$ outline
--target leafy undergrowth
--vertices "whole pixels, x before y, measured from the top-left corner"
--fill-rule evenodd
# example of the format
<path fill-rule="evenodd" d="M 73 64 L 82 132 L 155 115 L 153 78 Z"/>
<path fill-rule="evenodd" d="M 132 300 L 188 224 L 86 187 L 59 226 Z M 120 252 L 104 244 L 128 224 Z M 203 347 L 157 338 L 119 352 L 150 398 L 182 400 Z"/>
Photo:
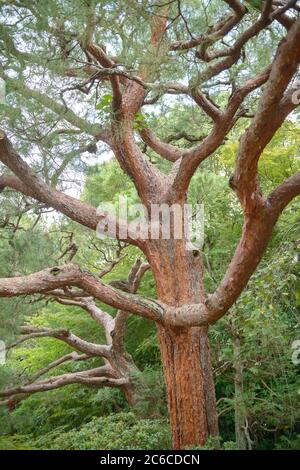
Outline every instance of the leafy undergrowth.
<path fill-rule="evenodd" d="M 42 434 L 38 437 L 31 434 L 0 435 L 0 450 L 121 450 L 171 450 L 171 441 L 168 423 L 166 419 L 141 419 L 135 414 L 131 412 L 119 412 L 100 417 L 95 417 L 90 421 L 77 428 L 67 430 L 65 426 L 58 427 L 53 431 Z M 189 447 L 185 450 L 238 450 L 234 441 L 223 442 L 221 438 L 209 438 L 205 446 L 200 447 L 196 446 Z M 274 450 L 299 449 L 300 441 L 300 435 L 296 436 L 280 436 Z"/>
<path fill-rule="evenodd" d="M 299 450 L 300 448 L 300 434 L 291 439 L 289 437 L 285 436 L 281 436 L 278 443 L 276 445 L 276 450 Z"/>
<path fill-rule="evenodd" d="M 237 450 L 237 447 L 235 442 L 231 441 L 224 442 L 223 443 L 222 438 L 214 437 L 209 437 L 205 445 L 203 446 L 191 446 L 186 449 L 187 450 L 217 450 L 228 450 L 232 451 L 233 450 Z"/>
<path fill-rule="evenodd" d="M 169 429 L 167 421 L 160 419 L 161 420 L 140 419 L 131 412 L 124 412 L 92 419 L 89 423 L 85 424 L 79 428 L 64 433 L 61 428 L 46 434 L 34 441 L 35 448 L 44 449 L 77 450 L 116 450 L 120 449 L 129 450 L 162 450 L 171 448 L 170 435 Z"/>
<path fill-rule="evenodd" d="M 9 435 L 5 436 L 0 436 L 0 450 L 36 450 L 36 446 L 35 448 L 33 441 L 32 443 L 28 437 L 29 436 L 24 435 L 24 436 L 20 435 L 12 436 Z"/>

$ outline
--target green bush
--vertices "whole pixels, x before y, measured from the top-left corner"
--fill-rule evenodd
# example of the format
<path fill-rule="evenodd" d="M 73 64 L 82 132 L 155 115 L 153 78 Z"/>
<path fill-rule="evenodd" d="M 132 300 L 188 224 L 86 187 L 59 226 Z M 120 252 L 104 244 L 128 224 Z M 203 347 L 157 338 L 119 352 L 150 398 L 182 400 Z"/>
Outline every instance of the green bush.
<path fill-rule="evenodd" d="M 78 429 L 63 433 L 58 429 L 54 432 L 46 434 L 40 438 L 35 443 L 36 447 L 43 449 L 82 450 L 116 450 L 120 449 L 129 450 L 163 450 L 171 448 L 171 443 L 168 423 L 164 420 L 160 420 L 140 419 L 131 412 L 123 413 L 112 414 L 99 418 L 95 418 L 91 421 Z"/>
<path fill-rule="evenodd" d="M 276 444 L 275 449 L 278 450 L 299 450 L 300 448 L 300 435 L 296 435 L 298 436 L 293 436 L 288 437 L 286 436 L 282 436 L 279 438 L 279 442 Z"/>
<path fill-rule="evenodd" d="M 29 440 L 28 436 L 17 435 L 13 436 L 8 435 L 6 436 L 0 436 L 0 450 L 34 450 L 35 448 L 33 443 Z"/>
<path fill-rule="evenodd" d="M 237 450 L 236 443 L 232 441 L 230 441 L 222 442 L 222 438 L 218 437 L 209 437 L 205 445 L 203 446 L 192 446 L 185 450 Z"/>

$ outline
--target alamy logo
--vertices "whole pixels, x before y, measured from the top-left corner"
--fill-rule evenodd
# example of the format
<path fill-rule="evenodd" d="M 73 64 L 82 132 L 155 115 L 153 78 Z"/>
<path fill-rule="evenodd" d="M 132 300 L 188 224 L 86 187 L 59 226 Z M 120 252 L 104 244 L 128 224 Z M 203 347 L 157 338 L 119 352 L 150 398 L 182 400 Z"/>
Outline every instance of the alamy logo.
<path fill-rule="evenodd" d="M 6 362 L 6 346 L 4 342 L 0 340 L 0 365 L 4 365 Z"/>
<path fill-rule="evenodd" d="M 183 206 L 178 204 L 153 204 L 148 208 L 141 204 L 131 204 L 126 197 L 120 195 L 119 200 L 118 209 L 113 203 L 104 203 L 99 206 L 97 210 L 100 220 L 97 226 L 97 236 L 103 239 L 103 235 L 115 238 L 125 239 L 129 237 L 132 239 L 153 240 L 185 240 L 186 250 L 201 250 L 204 242 L 204 204 L 184 204 Z"/>
<path fill-rule="evenodd" d="M 295 340 L 292 344 L 292 346 L 291 346 L 294 351 L 292 355 L 292 361 L 294 365 L 299 365 L 300 363 L 300 340 Z"/>
<path fill-rule="evenodd" d="M 6 91 L 5 81 L 4 80 L 0 78 L 0 104 L 4 104 L 5 103 Z"/>
<path fill-rule="evenodd" d="M 295 84 L 295 90 L 292 95 L 292 100 L 293 104 L 298 105 L 300 104 L 300 81 L 297 81 Z"/>

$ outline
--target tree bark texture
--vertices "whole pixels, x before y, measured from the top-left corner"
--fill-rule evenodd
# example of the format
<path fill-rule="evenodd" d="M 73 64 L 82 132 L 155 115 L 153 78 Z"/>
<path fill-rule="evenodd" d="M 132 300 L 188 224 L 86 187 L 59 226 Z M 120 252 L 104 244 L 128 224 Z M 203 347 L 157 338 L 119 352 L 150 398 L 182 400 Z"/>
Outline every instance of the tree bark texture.
<path fill-rule="evenodd" d="M 174 449 L 181 449 L 191 446 L 204 445 L 209 435 L 218 436 L 218 422 L 215 393 L 210 355 L 207 326 L 187 328 L 170 328 L 159 326 L 158 331 L 168 404 L 173 445 Z M 164 242 L 160 241 L 160 250 L 153 250 L 150 256 L 153 271 L 156 278 L 157 288 L 160 300 L 177 308 L 180 316 L 180 307 L 203 300 L 202 281 L 202 265 L 200 253 L 186 250 L 183 241 L 169 240 Z"/>

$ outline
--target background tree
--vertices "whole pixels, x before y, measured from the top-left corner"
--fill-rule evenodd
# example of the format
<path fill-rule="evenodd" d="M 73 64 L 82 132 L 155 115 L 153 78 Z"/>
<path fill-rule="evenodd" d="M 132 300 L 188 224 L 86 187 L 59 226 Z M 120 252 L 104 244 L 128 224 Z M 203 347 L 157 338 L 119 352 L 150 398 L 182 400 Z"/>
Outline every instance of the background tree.
<path fill-rule="evenodd" d="M 0 180 L 1 188 L 10 188 L 55 210 L 93 231 L 106 215 L 64 191 L 68 189 L 64 176 L 68 170 L 81 170 L 86 152 L 94 154 L 98 141 L 112 150 L 122 169 L 133 182 L 141 202 L 149 209 L 152 203 L 185 204 L 193 175 L 208 157 L 212 157 L 234 129 L 240 136 L 233 173 L 228 181 L 239 200 L 243 215 L 243 228 L 240 240 L 222 280 L 211 294 L 204 289 L 204 267 L 201 252 L 186 251 L 186 239 L 155 240 L 127 235 L 122 241 L 137 246 L 147 258 L 157 286 L 157 301 L 116 289 L 74 264 L 56 266 L 30 275 L 0 279 L 0 295 L 4 297 L 41 293 L 47 295 L 57 289 L 78 289 L 111 306 L 153 320 L 157 325 L 168 400 L 174 448 L 206 443 L 208 435 L 218 435 L 217 412 L 208 341 L 208 327 L 222 317 L 237 300 L 261 260 L 279 216 L 291 200 L 300 193 L 300 176 L 297 172 L 263 195 L 258 175 L 258 163 L 263 151 L 297 104 L 292 83 L 296 77 L 300 56 L 300 33 L 299 8 L 296 1 L 279 4 L 268 0 L 255 8 L 235 0 L 220 2 L 170 2 L 153 6 L 148 2 L 118 2 L 117 7 L 109 2 L 12 2 L 3 7 L 3 46 L 1 76 L 5 82 L 9 101 L 3 106 L 5 114 L 3 127 L 11 130 L 17 138 L 13 148 L 5 133 L 1 132 L 0 159 L 6 168 Z M 167 118 L 172 102 L 166 95 L 172 94 L 181 104 L 190 103 L 190 112 L 200 133 L 189 135 L 172 133 L 165 142 L 153 132 L 159 112 Z M 145 106 L 156 106 L 151 116 L 142 113 Z M 173 143 L 179 137 L 189 143 L 182 148 Z M 168 161 L 167 165 L 156 165 L 157 155 Z M 155 160 L 147 156 L 148 148 L 156 154 Z M 240 124 L 240 119 L 247 119 L 248 128 Z M 28 155 L 31 166 L 20 154 Z M 123 228 L 123 221 L 118 221 L 118 228 Z M 131 22 L 133 14 L 139 21 Z"/>

